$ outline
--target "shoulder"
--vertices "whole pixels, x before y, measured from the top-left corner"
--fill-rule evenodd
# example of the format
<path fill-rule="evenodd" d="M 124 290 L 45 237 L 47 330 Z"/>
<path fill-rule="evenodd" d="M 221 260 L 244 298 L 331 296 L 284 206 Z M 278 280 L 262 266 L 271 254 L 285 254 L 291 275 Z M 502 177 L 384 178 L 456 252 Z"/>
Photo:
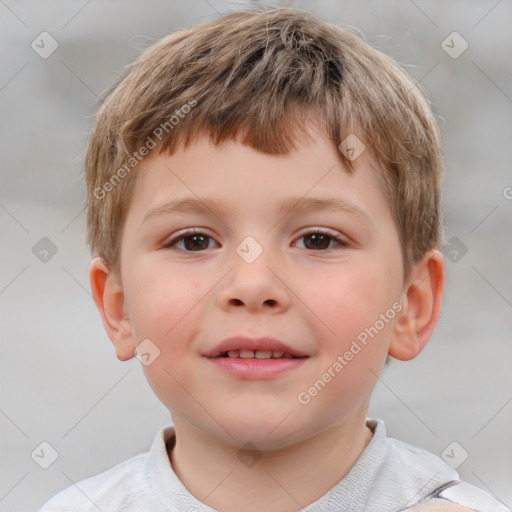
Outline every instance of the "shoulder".
<path fill-rule="evenodd" d="M 445 500 L 439 499 L 434 499 L 427 503 L 415 506 L 413 508 L 407 509 L 407 512 L 475 512 L 474 509 L 470 509 L 464 506 L 449 502 Z"/>
<path fill-rule="evenodd" d="M 158 495 L 162 490 L 166 492 L 174 474 L 168 459 L 166 443 L 174 438 L 174 430 L 171 425 L 160 429 L 153 441 L 149 451 L 135 456 L 108 469 L 99 474 L 73 484 L 61 491 L 44 504 L 39 512 L 96 512 L 100 510 L 104 512 L 134 512 L 159 509 Z"/>
<path fill-rule="evenodd" d="M 425 496 L 440 488 L 448 482 L 460 480 L 457 472 L 442 459 L 438 456 L 424 449 L 390 437 L 386 437 L 384 456 L 380 465 L 379 472 L 376 477 L 381 486 L 385 485 L 390 488 L 403 490 L 400 495 L 404 502 L 409 502 L 411 495 Z"/>
<path fill-rule="evenodd" d="M 403 502 L 401 510 L 415 512 L 442 512 L 512 512 L 508 508 L 487 492 L 465 482 L 461 482 L 458 473 L 437 455 L 423 449 L 386 436 L 385 443 L 385 455 L 379 467 L 375 488 L 382 494 L 382 489 L 399 489 L 397 499 Z M 417 503 L 411 506 L 410 495 L 417 495 Z M 380 498 L 376 494 L 377 503 Z"/>
<path fill-rule="evenodd" d="M 452 503 L 457 504 L 463 507 L 466 507 L 470 510 L 477 510 L 481 512 L 510 512 L 510 509 L 489 493 L 466 482 L 459 482 L 458 484 L 448 487 L 435 496 Z"/>
<path fill-rule="evenodd" d="M 510 509 L 487 492 L 465 482 L 458 482 L 440 489 L 428 496 L 419 503 L 405 510 L 408 512 L 510 512 Z"/>
<path fill-rule="evenodd" d="M 120 506 L 128 495 L 132 496 L 137 493 L 137 489 L 143 487 L 144 467 L 144 461 L 145 455 L 138 455 L 87 479 L 74 483 L 54 496 L 43 505 L 39 512 L 62 512 L 72 510 L 76 512 L 87 512 L 92 511 L 97 512 L 98 507 L 107 506 L 104 510 L 119 510 Z"/>

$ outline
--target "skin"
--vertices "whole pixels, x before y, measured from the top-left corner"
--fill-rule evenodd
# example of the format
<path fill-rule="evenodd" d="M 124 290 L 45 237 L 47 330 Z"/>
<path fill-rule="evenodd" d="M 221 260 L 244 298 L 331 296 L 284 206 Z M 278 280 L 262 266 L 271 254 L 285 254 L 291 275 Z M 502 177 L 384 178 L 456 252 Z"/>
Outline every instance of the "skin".
<path fill-rule="evenodd" d="M 370 396 L 387 355 L 403 360 L 413 359 L 427 343 L 438 317 L 444 282 L 443 258 L 439 250 L 431 250 L 414 266 L 406 282 L 402 273 L 402 255 L 397 228 L 379 181 L 378 171 L 367 150 L 354 163 L 355 173 L 346 172 L 337 149 L 324 133 L 312 130 L 313 137 L 285 156 L 267 155 L 233 141 L 217 147 L 204 138 L 170 156 L 152 154 L 142 162 L 121 238 L 120 274 L 112 273 L 101 258 L 95 258 L 90 265 L 90 282 L 104 325 L 120 360 L 131 359 L 138 344 L 149 338 L 161 354 L 143 370 L 154 391 L 172 414 L 177 442 L 169 457 L 175 471 L 188 490 L 198 499 L 219 511 L 297 511 L 320 498 L 347 474 L 373 436 L 365 424 Z M 272 336 L 310 355 L 300 368 L 267 380 L 246 380 L 226 375 L 201 354 L 233 335 Z M 298 394 L 308 389 L 347 350 L 356 337 L 399 301 L 403 308 L 306 406 L 298 401 Z M 289 197 L 341 198 L 368 218 L 366 223 L 351 211 L 305 211 L 295 207 L 279 214 L 274 205 Z M 201 200 L 216 199 L 232 210 L 226 214 L 216 210 L 154 214 L 144 221 L 150 212 L 183 195 Z M 235 250 L 248 235 L 254 238 L 264 251 L 253 263 L 246 263 Z M 202 239 L 204 250 L 190 251 L 194 244 L 190 238 L 170 247 L 168 243 L 190 227 L 212 238 Z M 320 228 L 343 240 L 341 245 L 326 237 L 320 249 L 311 240 Z M 247 443 L 254 445 L 254 465 L 245 465 L 238 456 Z"/>
<path fill-rule="evenodd" d="M 424 504 L 416 506 L 407 510 L 407 512 L 475 512 L 466 507 L 462 506 L 443 500 L 434 499 L 429 503 Z"/>

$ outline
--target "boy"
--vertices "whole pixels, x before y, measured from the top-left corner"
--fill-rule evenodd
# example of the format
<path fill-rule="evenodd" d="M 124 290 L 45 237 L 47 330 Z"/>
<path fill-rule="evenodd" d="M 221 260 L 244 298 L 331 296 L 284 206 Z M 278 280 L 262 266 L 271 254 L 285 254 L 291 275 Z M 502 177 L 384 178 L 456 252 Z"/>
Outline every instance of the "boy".
<path fill-rule="evenodd" d="M 236 13 L 166 37 L 144 53 L 101 108 L 90 141 L 86 163 L 89 244 L 95 257 L 90 266 L 91 288 L 104 325 L 121 361 L 137 356 L 154 391 L 171 412 L 174 426 L 161 429 L 149 451 L 61 492 L 45 505 L 42 511 L 211 511 L 290 512 L 435 510 L 496 512 L 509 510 L 485 492 L 460 481 L 457 473 L 437 456 L 387 437 L 383 421 L 366 419 L 371 392 L 388 355 L 404 361 L 416 357 L 428 341 L 439 314 L 444 281 L 439 202 L 442 166 L 437 125 L 426 100 L 408 76 L 391 60 L 350 33 L 295 9 L 259 9 Z"/>

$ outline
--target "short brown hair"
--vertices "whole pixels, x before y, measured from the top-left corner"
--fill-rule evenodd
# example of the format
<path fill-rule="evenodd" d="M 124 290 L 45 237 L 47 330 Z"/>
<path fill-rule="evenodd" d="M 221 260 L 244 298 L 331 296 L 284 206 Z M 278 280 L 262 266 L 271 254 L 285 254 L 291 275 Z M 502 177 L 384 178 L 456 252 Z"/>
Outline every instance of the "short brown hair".
<path fill-rule="evenodd" d="M 322 21 L 307 12 L 288 8 L 256 7 L 246 11 L 234 12 L 206 23 L 168 35 L 145 51 L 100 108 L 90 139 L 86 160 L 88 242 L 94 255 L 102 256 L 110 268 L 118 272 L 121 233 L 137 174 L 131 170 L 148 150 L 150 139 L 158 152 L 173 153 L 180 144 L 186 147 L 196 136 L 207 135 L 215 144 L 234 139 L 267 154 L 287 154 L 301 137 L 307 137 L 308 122 L 318 123 L 337 147 L 349 134 L 355 134 L 371 151 L 382 172 L 384 186 L 401 240 L 405 275 L 427 250 L 440 246 L 441 236 L 440 192 L 442 165 L 438 126 L 423 92 L 392 58 L 375 49 L 349 30 Z M 340 157 L 351 171 L 350 161 L 340 152 Z"/>

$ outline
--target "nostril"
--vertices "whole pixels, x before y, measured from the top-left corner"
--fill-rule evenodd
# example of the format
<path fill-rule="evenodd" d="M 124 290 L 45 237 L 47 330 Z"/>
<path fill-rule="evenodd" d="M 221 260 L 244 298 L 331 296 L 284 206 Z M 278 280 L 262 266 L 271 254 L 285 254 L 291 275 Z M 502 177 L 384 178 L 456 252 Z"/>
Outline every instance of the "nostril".
<path fill-rule="evenodd" d="M 232 305 L 239 306 L 243 306 L 244 304 L 245 303 L 241 300 L 236 298 L 232 298 L 230 301 Z M 268 299 L 264 301 L 264 304 L 269 306 L 274 307 L 277 305 L 277 301 L 273 299 Z"/>

